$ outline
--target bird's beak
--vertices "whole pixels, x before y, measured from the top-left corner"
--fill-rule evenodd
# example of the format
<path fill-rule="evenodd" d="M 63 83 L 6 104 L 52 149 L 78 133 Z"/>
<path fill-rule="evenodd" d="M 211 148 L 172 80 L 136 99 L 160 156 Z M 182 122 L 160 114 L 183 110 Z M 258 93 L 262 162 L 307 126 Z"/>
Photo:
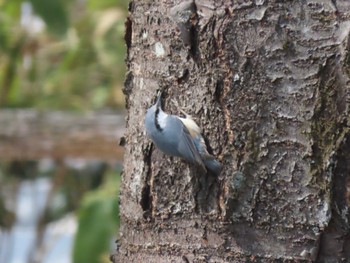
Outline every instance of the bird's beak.
<path fill-rule="evenodd" d="M 160 107 L 161 107 L 161 99 L 162 93 L 159 93 L 155 104 L 157 108 Z"/>

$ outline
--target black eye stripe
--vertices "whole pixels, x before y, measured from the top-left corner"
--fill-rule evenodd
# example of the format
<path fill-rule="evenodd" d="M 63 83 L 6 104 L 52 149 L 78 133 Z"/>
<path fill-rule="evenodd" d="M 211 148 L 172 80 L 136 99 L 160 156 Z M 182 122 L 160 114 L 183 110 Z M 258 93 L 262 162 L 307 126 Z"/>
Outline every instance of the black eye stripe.
<path fill-rule="evenodd" d="M 159 108 L 157 108 L 155 114 L 155 125 L 158 131 L 159 130 L 161 133 L 163 130 L 160 126 L 158 120 L 158 116 L 160 111 Z"/>

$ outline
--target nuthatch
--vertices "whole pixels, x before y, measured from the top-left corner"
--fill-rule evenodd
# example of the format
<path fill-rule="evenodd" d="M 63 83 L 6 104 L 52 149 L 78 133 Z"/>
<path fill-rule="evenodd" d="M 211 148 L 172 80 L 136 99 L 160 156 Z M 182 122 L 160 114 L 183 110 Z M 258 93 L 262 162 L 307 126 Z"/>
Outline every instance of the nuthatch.
<path fill-rule="evenodd" d="M 155 104 L 148 109 L 145 118 L 145 127 L 148 135 L 156 146 L 165 153 L 172 156 L 180 157 L 191 163 L 196 164 L 206 171 L 206 168 L 217 175 L 220 173 L 222 166 L 213 156 L 208 153 L 205 142 L 201 134 L 201 130 L 199 127 L 190 116 L 186 114 L 186 118 L 182 118 L 174 115 L 170 115 L 164 112 L 161 107 L 161 93 L 157 99 Z"/>

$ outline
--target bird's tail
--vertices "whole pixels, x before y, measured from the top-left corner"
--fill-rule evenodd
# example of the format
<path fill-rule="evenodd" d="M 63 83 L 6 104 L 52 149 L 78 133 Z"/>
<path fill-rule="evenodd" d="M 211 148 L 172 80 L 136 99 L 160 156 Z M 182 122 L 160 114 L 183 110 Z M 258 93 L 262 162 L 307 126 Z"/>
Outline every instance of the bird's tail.
<path fill-rule="evenodd" d="M 208 155 L 205 156 L 204 160 L 203 160 L 205 165 L 208 169 L 209 170 L 215 174 L 215 175 L 219 175 L 222 169 L 222 164 L 218 161 L 212 156 L 208 154 Z"/>

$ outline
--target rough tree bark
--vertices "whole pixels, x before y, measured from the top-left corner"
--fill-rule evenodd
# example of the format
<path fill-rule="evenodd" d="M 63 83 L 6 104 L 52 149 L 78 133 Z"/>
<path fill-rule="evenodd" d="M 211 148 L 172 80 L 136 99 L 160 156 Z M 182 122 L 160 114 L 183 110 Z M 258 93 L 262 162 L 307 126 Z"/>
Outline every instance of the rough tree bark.
<path fill-rule="evenodd" d="M 138 1 L 130 2 L 130 15 L 126 24 L 126 40 L 128 48 L 127 65 L 129 69 L 125 85 L 128 112 L 123 180 L 121 192 L 121 234 L 118 251 L 112 258 L 114 262 L 225 262 L 298 261 L 337 262 L 350 260 L 349 206 L 350 202 L 350 137 L 349 133 L 350 59 L 350 0 L 248 1 Z M 175 100 L 192 115 L 201 126 L 214 154 L 225 165 L 222 174 L 217 178 L 203 174 L 179 159 L 166 156 L 153 147 L 145 135 L 143 121 L 146 110 L 154 100 L 157 90 L 165 90 L 164 108 L 168 112 L 179 113 L 171 99 Z"/>

